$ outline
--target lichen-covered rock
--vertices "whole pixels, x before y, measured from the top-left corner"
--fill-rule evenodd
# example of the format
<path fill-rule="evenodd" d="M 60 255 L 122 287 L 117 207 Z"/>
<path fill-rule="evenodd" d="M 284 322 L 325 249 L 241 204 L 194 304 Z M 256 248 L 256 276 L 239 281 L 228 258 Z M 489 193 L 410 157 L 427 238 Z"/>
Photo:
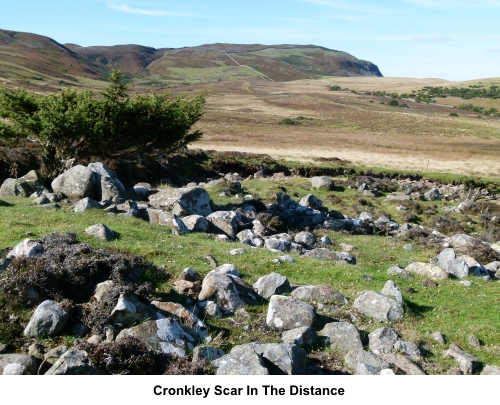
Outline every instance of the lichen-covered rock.
<path fill-rule="evenodd" d="M 402 303 L 403 301 L 402 293 L 401 292 L 397 286 L 392 280 L 388 280 L 384 286 L 381 292 L 383 294 L 391 297 Z"/>
<path fill-rule="evenodd" d="M 394 345 L 394 350 L 403 354 L 407 356 L 414 361 L 419 361 L 422 359 L 421 352 L 417 344 L 413 342 L 404 341 L 398 340 Z"/>
<path fill-rule="evenodd" d="M 28 197 L 36 191 L 40 191 L 44 189 L 43 181 L 36 170 L 32 170 L 25 175 L 17 179 L 11 178 L 6 179 L 3 183 L 0 188 L 0 196 L 21 197 Z"/>
<path fill-rule="evenodd" d="M 385 353 L 381 355 L 384 360 L 396 367 L 400 369 L 408 375 L 425 375 L 422 369 L 410 359 L 404 355 L 397 353 Z"/>
<path fill-rule="evenodd" d="M 193 352 L 192 361 L 195 362 L 199 361 L 203 359 L 208 360 L 206 361 L 212 362 L 226 355 L 224 351 L 220 349 L 208 346 L 196 346 Z"/>
<path fill-rule="evenodd" d="M 118 299 L 115 307 L 110 314 L 110 318 L 113 324 L 122 327 L 129 327 L 138 323 L 151 319 L 155 320 L 163 318 L 165 317 L 158 313 L 139 300 L 138 297 L 131 293 L 121 293 Z"/>
<path fill-rule="evenodd" d="M 430 263 L 418 262 L 413 262 L 408 265 L 405 269 L 407 272 L 416 274 L 424 277 L 428 277 L 435 280 L 440 280 L 444 279 L 449 278 L 449 273 L 445 270 L 439 266 Z"/>
<path fill-rule="evenodd" d="M 445 357 L 449 357 L 454 358 L 463 374 L 470 375 L 474 373 L 480 365 L 480 362 L 478 358 L 466 352 L 457 345 L 455 344 L 451 344 L 448 350 L 444 354 Z"/>
<path fill-rule="evenodd" d="M 7 255 L 8 259 L 25 256 L 28 257 L 41 257 L 43 253 L 43 246 L 36 240 L 29 239 L 25 239 L 14 247 Z"/>
<path fill-rule="evenodd" d="M 46 300 L 37 307 L 24 331 L 25 336 L 38 338 L 43 337 L 54 337 L 64 330 L 68 323 L 69 319 L 69 315 L 61 307 L 59 303 L 50 300 Z"/>
<path fill-rule="evenodd" d="M 177 320 L 186 332 L 200 340 L 204 339 L 208 334 L 208 326 L 193 313 L 180 304 L 171 302 L 152 301 L 150 305 L 163 315 L 170 318 Z"/>
<path fill-rule="evenodd" d="M 78 164 L 60 175 L 52 181 L 51 186 L 55 193 L 61 193 L 71 199 L 80 199 L 88 197 L 93 199 L 97 198 L 97 177 L 92 169 Z"/>
<path fill-rule="evenodd" d="M 272 237 L 265 240 L 264 247 L 270 250 L 275 251 L 280 251 L 284 253 L 288 252 L 290 250 L 291 244 L 289 241 L 282 240 L 274 237 Z"/>
<path fill-rule="evenodd" d="M 162 208 L 168 211 L 172 210 L 176 207 L 180 207 L 189 215 L 201 215 L 206 217 L 212 213 L 210 206 L 210 197 L 207 191 L 200 187 L 191 187 L 187 188 L 173 188 L 161 191 L 148 197 L 152 208 Z"/>
<path fill-rule="evenodd" d="M 111 241 L 114 237 L 114 233 L 110 228 L 103 224 L 97 224 L 89 227 L 84 230 L 85 233 L 89 235 L 93 236 L 99 239 L 107 241 Z"/>
<path fill-rule="evenodd" d="M 295 242 L 303 246 L 304 248 L 309 249 L 314 249 L 317 243 L 316 238 L 312 233 L 308 232 L 300 232 L 294 237 Z"/>
<path fill-rule="evenodd" d="M 302 200 L 299 201 L 299 205 L 312 208 L 317 209 L 321 208 L 323 204 L 321 200 L 318 199 L 318 198 L 311 194 L 310 194 L 300 199 Z"/>
<path fill-rule="evenodd" d="M 0 375 L 36 375 L 40 361 L 36 358 L 34 356 L 21 354 L 0 354 Z"/>
<path fill-rule="evenodd" d="M 358 349 L 363 349 L 363 345 L 361 339 L 359 331 L 355 325 L 347 322 L 334 322 L 326 324 L 322 330 L 318 332 L 318 336 L 323 336 L 328 338 L 328 343 L 330 347 L 343 352 L 347 352 Z"/>
<path fill-rule="evenodd" d="M 304 326 L 310 327 L 313 323 L 316 315 L 313 306 L 297 299 L 279 295 L 275 295 L 271 297 L 269 304 L 266 321 L 267 325 L 274 328 L 288 330 Z"/>
<path fill-rule="evenodd" d="M 77 202 L 74 207 L 73 210 L 75 212 L 82 212 L 89 209 L 100 209 L 102 208 L 100 204 L 96 201 L 90 198 L 86 197 Z"/>
<path fill-rule="evenodd" d="M 233 278 L 229 275 L 222 273 L 213 272 L 208 274 L 203 281 L 201 290 L 198 297 L 199 301 L 215 301 L 219 307 L 225 311 L 235 311 L 244 305 L 244 303 L 240 297 Z"/>
<path fill-rule="evenodd" d="M 211 225 L 215 232 L 224 234 L 233 239 L 235 239 L 237 234 L 239 231 L 239 224 L 241 220 L 241 216 L 233 211 L 217 211 L 205 217 Z"/>
<path fill-rule="evenodd" d="M 247 350 L 247 351 L 231 354 L 231 353 L 213 361 L 212 364 L 216 369 L 216 375 L 269 375 L 269 370 L 265 367 L 263 358 L 257 354 L 254 350 Z"/>
<path fill-rule="evenodd" d="M 392 322 L 402 318 L 404 313 L 403 304 L 391 298 L 373 291 L 365 291 L 354 302 L 353 307 L 362 313 L 366 316 L 385 322 Z"/>
<path fill-rule="evenodd" d="M 194 270 L 190 268 L 185 268 L 178 277 L 174 284 L 174 288 L 181 294 L 191 296 L 196 296 L 201 291 L 202 277 L 199 273 Z"/>
<path fill-rule="evenodd" d="M 332 190 L 334 185 L 334 184 L 331 178 L 324 176 L 316 176 L 311 178 L 311 184 L 314 189 L 323 190 Z"/>
<path fill-rule="evenodd" d="M 97 200 L 101 201 L 108 200 L 116 202 L 121 202 L 127 198 L 126 190 L 114 172 L 106 165 L 100 162 L 91 163 L 87 166 L 95 173 L 96 180 Z"/>
<path fill-rule="evenodd" d="M 183 218 L 182 219 L 182 220 L 190 232 L 208 232 L 209 228 L 209 223 L 206 218 L 200 215 L 193 215 L 187 216 Z"/>
<path fill-rule="evenodd" d="M 304 256 L 319 260 L 323 260 L 339 262 L 345 262 L 351 264 L 356 264 L 356 257 L 351 255 L 346 252 L 336 252 L 330 249 L 326 248 L 315 248 L 306 253 Z"/>
<path fill-rule="evenodd" d="M 260 295 L 267 299 L 269 299 L 273 295 L 280 295 L 289 291 L 290 287 L 290 284 L 287 278 L 277 273 L 274 272 L 269 274 L 258 279 L 253 285 L 254 288 L 258 293 Z"/>
<path fill-rule="evenodd" d="M 184 331 L 177 321 L 166 318 L 163 319 L 147 321 L 131 328 L 122 330 L 116 337 L 116 342 L 128 337 L 132 337 L 137 339 L 142 342 L 152 350 L 163 353 L 175 355 L 179 357 L 185 357 L 187 349 L 195 349 L 193 344 L 195 340 L 191 335 Z"/>
<path fill-rule="evenodd" d="M 287 344 L 295 344 L 301 346 L 313 345 L 317 338 L 317 334 L 309 327 L 305 326 L 285 331 L 283 332 L 281 338 L 281 342 Z"/>
<path fill-rule="evenodd" d="M 98 375 L 107 374 L 102 370 L 93 365 L 91 361 L 88 357 L 88 353 L 82 350 L 76 348 L 72 348 L 64 353 L 44 375 Z"/>
<path fill-rule="evenodd" d="M 318 285 L 314 286 L 301 286 L 294 289 L 291 294 L 292 297 L 303 301 L 315 303 L 328 304 L 334 304 L 343 305 L 348 303 L 348 299 L 340 293 L 334 290 L 327 286 L 322 285 Z"/>
<path fill-rule="evenodd" d="M 369 365 L 375 367 L 382 369 L 390 369 L 390 364 L 378 356 L 372 353 L 368 352 L 363 349 L 356 349 L 348 352 L 344 359 L 348 367 L 355 371 L 359 363 L 364 363 Z"/>
<path fill-rule="evenodd" d="M 368 335 L 369 341 L 369 346 L 370 350 L 376 354 L 386 353 L 393 351 L 394 344 L 398 341 L 398 335 L 397 331 L 391 328 L 383 328 L 385 327 L 377 329 Z"/>

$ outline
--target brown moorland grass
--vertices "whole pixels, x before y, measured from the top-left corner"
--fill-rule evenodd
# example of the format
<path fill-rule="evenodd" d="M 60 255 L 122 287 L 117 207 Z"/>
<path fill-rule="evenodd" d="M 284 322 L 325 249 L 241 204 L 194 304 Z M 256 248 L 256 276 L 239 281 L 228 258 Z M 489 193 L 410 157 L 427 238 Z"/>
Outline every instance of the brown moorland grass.
<path fill-rule="evenodd" d="M 460 110 L 460 117 L 449 117 L 450 112 L 458 111 L 451 106 L 428 104 L 399 100 L 399 104 L 406 103 L 408 108 L 388 106 L 389 97 L 371 96 L 343 91 L 329 91 L 329 85 L 343 83 L 351 89 L 356 82 L 359 90 L 376 90 L 400 93 L 428 85 L 457 85 L 440 79 L 359 78 L 334 78 L 283 83 L 243 82 L 224 82 L 210 85 L 208 103 L 204 117 L 196 126 L 204 132 L 204 138 L 195 146 L 205 149 L 266 153 L 277 157 L 301 161 L 310 161 L 320 157 L 336 157 L 369 167 L 384 167 L 393 169 L 443 172 L 491 177 L 497 177 L 500 172 L 500 124 L 499 119 L 482 114 L 483 119 L 477 119 L 478 113 Z M 298 121 L 302 125 L 278 125 L 285 117 Z M 190 86 L 188 90 L 197 91 L 196 86 Z M 477 100 L 462 100 L 473 103 Z"/>

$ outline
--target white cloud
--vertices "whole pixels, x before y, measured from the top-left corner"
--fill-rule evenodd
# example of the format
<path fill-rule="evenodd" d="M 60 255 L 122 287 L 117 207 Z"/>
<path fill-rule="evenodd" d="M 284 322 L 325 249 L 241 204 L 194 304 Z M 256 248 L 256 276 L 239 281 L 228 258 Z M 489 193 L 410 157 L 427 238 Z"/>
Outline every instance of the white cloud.
<path fill-rule="evenodd" d="M 107 7 L 114 10 L 126 13 L 142 15 L 150 16 L 154 17 L 163 16 L 169 16 L 186 17 L 205 18 L 209 18 L 202 15 L 198 15 L 174 11 L 151 9 L 136 8 L 132 7 L 125 4 L 119 4 L 107 3 Z"/>

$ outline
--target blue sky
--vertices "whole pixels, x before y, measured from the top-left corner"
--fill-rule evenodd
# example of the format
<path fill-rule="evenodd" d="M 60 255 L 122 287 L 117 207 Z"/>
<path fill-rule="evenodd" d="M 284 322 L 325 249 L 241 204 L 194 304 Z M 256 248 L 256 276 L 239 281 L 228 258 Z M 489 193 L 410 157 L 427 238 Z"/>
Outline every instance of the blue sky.
<path fill-rule="evenodd" d="M 127 0 L 1 0 L 0 5 L 0 28 L 46 35 L 62 43 L 76 43 L 83 46 L 124 44 L 133 43 L 157 47 L 182 47 L 209 43 L 314 44 L 347 52 L 361 59 L 368 60 L 378 65 L 384 76 L 399 77 L 436 77 L 451 80 L 462 80 L 500 76 L 500 0 L 386 0 L 378 1 L 356 0 L 255 0 L 251 1 L 201 0 L 149 0 L 145 1 Z"/>

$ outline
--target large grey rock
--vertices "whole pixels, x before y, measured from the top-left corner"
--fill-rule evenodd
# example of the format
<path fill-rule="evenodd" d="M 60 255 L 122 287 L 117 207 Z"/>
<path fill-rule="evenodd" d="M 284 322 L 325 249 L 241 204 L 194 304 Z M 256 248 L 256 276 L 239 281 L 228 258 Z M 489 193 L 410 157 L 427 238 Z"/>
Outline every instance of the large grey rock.
<path fill-rule="evenodd" d="M 99 239 L 107 241 L 111 241 L 114 237 L 114 233 L 110 228 L 103 224 L 97 224 L 89 227 L 84 230 L 85 233 L 89 235 L 93 236 Z"/>
<path fill-rule="evenodd" d="M 213 361 L 212 364 L 216 370 L 216 375 L 269 375 L 269 370 L 265 367 L 263 358 L 252 350 L 248 350 L 243 352 L 239 352 L 232 354 L 231 353 Z"/>
<path fill-rule="evenodd" d="M 456 344 L 451 344 L 448 350 L 444 352 L 444 356 L 454 358 L 463 374 L 470 375 L 474 373 L 480 365 L 479 359 L 463 350 Z"/>
<path fill-rule="evenodd" d="M 137 339 L 142 342 L 152 350 L 158 352 L 175 355 L 179 357 L 185 357 L 188 349 L 195 349 L 193 344 L 195 340 L 191 335 L 184 331 L 180 324 L 174 320 L 165 318 L 163 319 L 146 321 L 141 324 L 128 329 L 123 330 L 116 336 L 116 341 L 120 341 L 127 337 L 132 337 Z"/>
<path fill-rule="evenodd" d="M 8 259 L 25 256 L 28 257 L 41 257 L 43 253 L 43 247 L 37 240 L 25 239 L 14 247 L 7 255 Z"/>
<path fill-rule="evenodd" d="M 202 277 L 199 273 L 194 270 L 190 268 L 185 268 L 180 274 L 174 284 L 174 287 L 179 294 L 195 296 L 201 291 Z"/>
<path fill-rule="evenodd" d="M 221 274 L 225 274 L 233 276 L 240 277 L 240 274 L 236 267 L 232 264 L 228 264 L 226 263 L 215 268 L 212 272 L 218 273 Z"/>
<path fill-rule="evenodd" d="M 24 331 L 24 335 L 30 337 L 39 338 L 54 337 L 64 330 L 68 323 L 69 319 L 69 315 L 61 309 L 59 303 L 50 300 L 46 300 L 37 307 Z"/>
<path fill-rule="evenodd" d="M 8 266 L 12 263 L 12 260 L 8 259 L 9 258 L 0 257 L 0 271 L 5 270 L 9 267 Z"/>
<path fill-rule="evenodd" d="M 273 295 L 280 295 L 289 291 L 290 287 L 290 284 L 287 278 L 277 273 L 274 272 L 269 274 L 258 279 L 253 285 L 254 288 L 258 293 L 260 295 L 267 299 L 269 299 Z"/>
<path fill-rule="evenodd" d="M 178 234 L 190 234 L 191 232 L 185 224 L 182 219 L 175 214 L 174 213 L 171 222 L 171 224 L 172 230 L 176 232 Z"/>
<path fill-rule="evenodd" d="M 177 207 L 181 207 L 188 215 L 193 215 L 195 214 L 205 216 L 209 215 L 213 212 L 210 207 L 210 197 L 207 191 L 200 187 L 190 187 L 188 188 L 174 188 L 163 190 L 158 193 L 152 195 L 148 198 L 152 207 L 155 208 L 162 208 L 168 211 L 170 211 Z"/>
<path fill-rule="evenodd" d="M 54 192 L 63 194 L 70 199 L 81 199 L 87 197 L 94 199 L 97 199 L 97 175 L 89 168 L 78 164 L 60 175 L 52 181 L 51 186 Z"/>
<path fill-rule="evenodd" d="M 91 163 L 87 166 L 96 174 L 97 195 L 96 196 L 97 200 L 102 201 L 107 200 L 121 202 L 127 198 L 126 190 L 114 172 L 106 165 L 100 162 L 95 163 Z"/>
<path fill-rule="evenodd" d="M 471 273 L 478 277 L 489 276 L 488 270 L 485 267 L 472 257 L 467 255 L 462 255 L 458 258 L 464 260 L 469 269 L 470 273 Z"/>
<path fill-rule="evenodd" d="M 206 361 L 212 362 L 226 355 L 224 351 L 220 349 L 208 346 L 196 346 L 193 352 L 192 361 L 195 362 L 199 361 L 203 359 L 208 360 Z"/>
<path fill-rule="evenodd" d="M 299 205 L 312 208 L 317 209 L 321 208 L 323 204 L 321 200 L 318 199 L 318 198 L 311 194 L 310 194 L 300 199 L 302 200 L 299 201 Z"/>
<path fill-rule="evenodd" d="M 465 247 L 472 245 L 474 245 L 480 243 L 481 241 L 476 238 L 473 237 L 465 234 L 455 234 L 457 235 L 453 235 L 450 239 L 450 243 L 454 248 Z"/>
<path fill-rule="evenodd" d="M 316 176 L 311 178 L 311 184 L 314 189 L 323 190 L 332 190 L 334 185 L 334 184 L 331 178 L 324 176 Z"/>
<path fill-rule="evenodd" d="M 439 266 L 430 263 L 418 262 L 413 262 L 408 265 L 405 269 L 407 272 L 412 273 L 419 275 L 423 277 L 427 277 L 436 280 L 440 280 L 444 279 L 449 278 L 449 273 L 445 270 Z"/>
<path fill-rule="evenodd" d="M 65 345 L 61 345 L 49 350 L 45 353 L 44 353 L 43 357 L 45 364 L 49 365 L 49 367 L 52 367 L 55 363 L 62 355 L 68 351 L 68 347 Z"/>
<path fill-rule="evenodd" d="M 25 175 L 17 179 L 9 178 L 4 181 L 0 188 L 0 196 L 23 197 L 28 197 L 36 191 L 40 191 L 44 189 L 43 185 L 43 181 L 36 171 L 32 170 Z"/>
<path fill-rule="evenodd" d="M 316 242 L 316 238 L 312 233 L 308 232 L 300 232 L 294 237 L 295 242 L 303 246 L 304 248 L 308 249 L 312 249 L 316 246 L 317 240 Z"/>
<path fill-rule="evenodd" d="M 402 268 L 398 266 L 392 266 L 387 270 L 387 274 L 389 275 L 398 276 L 404 279 L 409 280 L 413 279 L 413 277 L 409 272 Z"/>
<path fill-rule="evenodd" d="M 91 361 L 88 357 L 88 353 L 82 350 L 76 348 L 72 348 L 64 353 L 44 375 L 100 375 L 105 374 L 105 372 L 93 365 Z"/>
<path fill-rule="evenodd" d="M 0 375 L 36 375 L 38 370 L 39 360 L 33 356 L 29 355 L 19 354 L 0 354 Z"/>
<path fill-rule="evenodd" d="M 306 373 L 306 352 L 297 345 L 272 343 L 268 344 L 254 343 L 247 344 L 236 346 L 230 352 L 229 357 L 238 358 L 244 357 L 245 353 L 252 352 L 263 358 L 264 364 L 268 370 L 269 374 L 301 375 Z M 224 357 L 216 361 L 220 362 Z"/>
<path fill-rule="evenodd" d="M 230 238 L 235 239 L 237 234 L 239 230 L 239 224 L 241 220 L 241 216 L 233 211 L 217 211 L 205 217 L 217 233 L 223 233 L 230 237 Z"/>
<path fill-rule="evenodd" d="M 152 319 L 154 320 L 164 318 L 164 316 L 158 313 L 139 300 L 138 297 L 131 293 L 121 293 L 115 306 L 110 315 L 112 323 L 121 327 L 127 327 Z"/>
<path fill-rule="evenodd" d="M 392 201 L 401 202 L 411 201 L 411 196 L 401 192 L 394 192 L 386 196 L 386 200 L 388 201 Z"/>
<path fill-rule="evenodd" d="M 402 294 L 398 287 L 392 280 L 388 280 L 385 284 L 381 292 L 383 294 L 391 297 L 402 303 L 403 299 Z"/>
<path fill-rule="evenodd" d="M 293 298 L 277 295 L 273 295 L 270 300 L 266 320 L 267 325 L 274 328 L 288 330 L 304 326 L 311 327 L 315 318 L 315 312 L 313 306 L 302 301 Z"/>
<path fill-rule="evenodd" d="M 152 301 L 151 306 L 163 315 L 167 317 L 172 318 L 179 322 L 185 331 L 192 336 L 200 340 L 204 339 L 208 334 L 208 326 L 193 313 L 180 304 L 171 302 Z"/>
<path fill-rule="evenodd" d="M 384 353 L 393 351 L 394 344 L 398 341 L 398 335 L 397 331 L 391 328 L 383 328 L 385 327 L 377 329 L 368 335 L 369 341 L 369 346 L 371 351 L 378 355 Z"/>
<path fill-rule="evenodd" d="M 351 264 L 356 264 L 356 257 L 349 254 L 345 252 L 336 252 L 330 249 L 326 248 L 316 248 L 311 250 L 304 255 L 305 256 L 319 260 L 323 260 L 339 262 L 345 262 Z"/>
<path fill-rule="evenodd" d="M 317 335 L 310 327 L 305 326 L 285 331 L 283 332 L 281 338 L 281 342 L 287 344 L 295 344 L 301 346 L 311 345 L 315 343 Z"/>
<path fill-rule="evenodd" d="M 206 218 L 200 215 L 194 214 L 196 215 L 192 215 L 182 218 L 182 220 L 187 228 L 190 232 L 208 232 L 209 228 L 209 223 Z"/>
<path fill-rule="evenodd" d="M 292 297 L 303 301 L 315 303 L 328 304 L 336 304 L 343 305 L 348 303 L 348 299 L 340 293 L 334 290 L 327 286 L 321 285 L 315 286 L 301 286 L 294 289 L 291 294 Z"/>
<path fill-rule="evenodd" d="M 326 324 L 322 330 L 318 332 L 318 336 L 323 336 L 328 338 L 328 343 L 330 347 L 340 351 L 347 352 L 358 349 L 363 349 L 363 345 L 361 340 L 359 331 L 355 325 L 347 322 L 334 322 Z"/>
<path fill-rule="evenodd" d="M 398 340 L 394 345 L 394 350 L 407 356 L 412 360 L 415 361 L 419 361 L 422 359 L 421 352 L 417 344 L 413 342 L 404 341 Z"/>
<path fill-rule="evenodd" d="M 437 257 L 437 265 L 455 276 L 459 278 L 465 278 L 469 276 L 470 269 L 466 261 L 462 258 L 457 258 L 455 252 L 453 248 L 445 248 Z"/>
<path fill-rule="evenodd" d="M 90 198 L 86 197 L 77 202 L 74 207 L 73 211 L 76 212 L 82 212 L 89 209 L 100 209 L 102 208 L 100 204 L 96 201 Z"/>
<path fill-rule="evenodd" d="M 378 356 L 372 353 L 368 352 L 363 349 L 356 349 L 348 352 L 344 359 L 348 367 L 355 371 L 359 363 L 364 363 L 369 365 L 375 367 L 382 369 L 386 369 L 390 368 L 390 364 Z"/>
<path fill-rule="evenodd" d="M 244 305 L 244 303 L 240 297 L 233 278 L 227 274 L 215 272 L 208 274 L 203 281 L 201 290 L 198 297 L 199 301 L 215 301 L 219 307 L 225 311 L 235 311 Z"/>
<path fill-rule="evenodd" d="M 396 353 L 385 353 L 381 355 L 384 360 L 396 367 L 400 369 L 408 375 L 425 375 L 422 369 L 410 359 L 402 354 Z"/>
<path fill-rule="evenodd" d="M 362 313 L 366 316 L 385 322 L 390 322 L 398 320 L 402 318 L 404 313 L 403 305 L 399 302 L 391 298 L 373 291 L 365 291 L 354 302 L 353 307 Z"/>
<path fill-rule="evenodd" d="M 282 240 L 274 237 L 272 237 L 265 240 L 264 247 L 270 250 L 276 251 L 280 251 L 284 253 L 288 252 L 290 250 L 291 244 L 289 241 Z"/>
<path fill-rule="evenodd" d="M 355 374 L 358 375 L 379 375 L 382 371 L 379 367 L 375 367 L 365 363 L 361 362 L 359 363 L 358 363 L 355 370 Z M 365 192 L 367 191 L 366 189 Z"/>
<path fill-rule="evenodd" d="M 486 365 L 483 369 L 481 373 L 481 375 L 500 375 L 500 367 L 496 366 Z"/>
<path fill-rule="evenodd" d="M 432 189 L 425 193 L 424 192 L 424 196 L 427 200 L 432 201 L 441 200 L 441 195 L 438 188 L 432 188 Z"/>

